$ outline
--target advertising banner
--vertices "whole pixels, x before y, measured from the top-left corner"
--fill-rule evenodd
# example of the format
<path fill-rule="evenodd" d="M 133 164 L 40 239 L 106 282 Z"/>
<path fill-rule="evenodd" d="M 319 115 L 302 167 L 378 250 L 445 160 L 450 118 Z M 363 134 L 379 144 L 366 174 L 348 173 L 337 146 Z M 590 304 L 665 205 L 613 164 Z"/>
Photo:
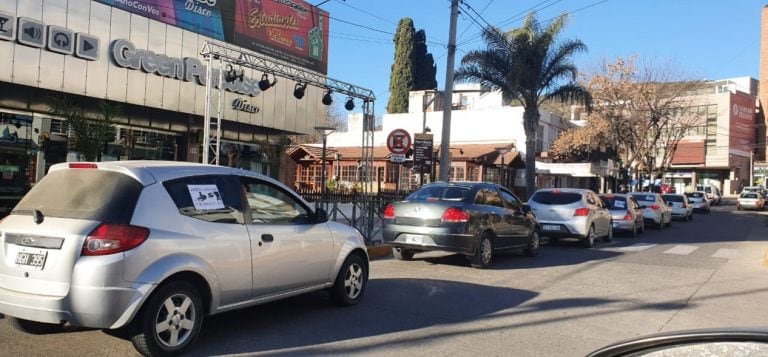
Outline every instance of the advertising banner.
<path fill-rule="evenodd" d="M 95 0 L 107 5 L 219 40 L 234 44 L 323 74 L 327 74 L 328 42 L 328 13 L 313 6 L 302 0 Z"/>
<path fill-rule="evenodd" d="M 328 13 L 318 9 L 300 0 L 263 0 L 259 1 L 237 1 L 237 5 L 235 17 L 235 35 L 234 44 L 289 62 L 323 73 L 327 71 Z"/>
<path fill-rule="evenodd" d="M 729 141 L 730 143 L 729 148 L 750 153 L 754 148 L 755 134 L 755 100 L 752 98 L 735 94 L 731 94 L 730 123 Z"/>

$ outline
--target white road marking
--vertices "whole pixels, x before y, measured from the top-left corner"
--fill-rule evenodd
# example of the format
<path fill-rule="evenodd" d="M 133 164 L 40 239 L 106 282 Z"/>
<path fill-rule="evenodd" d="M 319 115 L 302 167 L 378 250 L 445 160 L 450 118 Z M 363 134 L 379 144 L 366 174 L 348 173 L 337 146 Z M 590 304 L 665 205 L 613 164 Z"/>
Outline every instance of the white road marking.
<path fill-rule="evenodd" d="M 623 247 L 613 247 L 602 250 L 621 252 L 637 252 L 646 250 L 653 247 L 657 246 L 659 244 L 641 243 L 637 243 L 632 245 Z"/>
<path fill-rule="evenodd" d="M 739 250 L 735 249 L 724 248 L 720 248 L 716 253 L 711 256 L 714 258 L 722 258 L 729 259 L 737 257 L 739 254 Z"/>
<path fill-rule="evenodd" d="M 684 245 L 678 245 L 664 252 L 666 254 L 687 255 L 699 248 L 698 246 Z"/>

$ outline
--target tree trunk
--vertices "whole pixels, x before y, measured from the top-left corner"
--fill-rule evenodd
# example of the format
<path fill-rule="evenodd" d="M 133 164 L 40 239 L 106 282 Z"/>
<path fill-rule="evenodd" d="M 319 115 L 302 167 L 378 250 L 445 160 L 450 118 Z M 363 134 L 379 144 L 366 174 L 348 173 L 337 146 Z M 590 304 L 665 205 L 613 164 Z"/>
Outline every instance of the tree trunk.
<path fill-rule="evenodd" d="M 528 104 L 525 108 L 524 113 L 524 127 L 526 138 L 525 148 L 526 182 L 526 199 L 530 198 L 536 190 L 535 179 L 536 172 L 535 167 L 536 133 L 540 117 L 537 106 Z"/>

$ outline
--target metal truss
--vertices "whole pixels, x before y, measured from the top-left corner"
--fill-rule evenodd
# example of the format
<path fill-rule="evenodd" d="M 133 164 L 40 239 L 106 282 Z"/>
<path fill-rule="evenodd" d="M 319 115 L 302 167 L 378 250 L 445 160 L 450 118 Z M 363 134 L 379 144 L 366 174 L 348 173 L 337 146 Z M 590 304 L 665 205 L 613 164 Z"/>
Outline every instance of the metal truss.
<path fill-rule="evenodd" d="M 224 87 L 222 81 L 224 64 L 232 64 L 289 79 L 304 84 L 322 88 L 354 98 L 362 99 L 364 120 L 362 136 L 361 172 L 361 179 L 362 195 L 367 198 L 360 201 L 363 214 L 355 224 L 369 244 L 377 232 L 374 230 L 376 203 L 371 198 L 373 194 L 373 181 L 375 174 L 373 164 L 373 140 L 375 125 L 374 105 L 375 97 L 373 91 L 283 62 L 257 53 L 217 42 L 205 41 L 200 54 L 206 59 L 207 65 L 206 90 L 206 101 L 204 123 L 204 145 L 203 162 L 218 165 L 220 142 L 222 111 L 223 106 L 222 102 Z M 220 60 L 219 77 L 219 114 L 215 123 L 211 123 L 211 97 L 212 81 L 207 79 L 212 78 L 213 59 Z M 214 157 L 209 160 L 208 153 L 212 153 Z"/>
<path fill-rule="evenodd" d="M 204 57 L 211 56 L 232 64 L 257 70 L 262 72 L 289 79 L 299 82 L 331 90 L 336 93 L 341 93 L 351 97 L 369 101 L 375 100 L 375 96 L 372 90 L 367 89 L 345 82 L 328 77 L 324 75 L 282 62 L 275 59 L 266 57 L 251 51 L 216 42 L 206 41 L 202 48 L 201 53 Z"/>

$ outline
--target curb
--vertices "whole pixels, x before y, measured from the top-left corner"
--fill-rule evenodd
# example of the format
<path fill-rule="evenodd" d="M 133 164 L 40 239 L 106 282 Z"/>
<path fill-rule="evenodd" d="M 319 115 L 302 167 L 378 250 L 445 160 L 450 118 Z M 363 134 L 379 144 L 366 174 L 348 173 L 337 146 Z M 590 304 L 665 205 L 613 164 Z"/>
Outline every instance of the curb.
<path fill-rule="evenodd" d="M 376 245 L 374 246 L 368 246 L 367 249 L 369 257 L 369 260 L 374 260 L 386 258 L 392 255 L 391 251 L 391 247 L 387 245 Z"/>

